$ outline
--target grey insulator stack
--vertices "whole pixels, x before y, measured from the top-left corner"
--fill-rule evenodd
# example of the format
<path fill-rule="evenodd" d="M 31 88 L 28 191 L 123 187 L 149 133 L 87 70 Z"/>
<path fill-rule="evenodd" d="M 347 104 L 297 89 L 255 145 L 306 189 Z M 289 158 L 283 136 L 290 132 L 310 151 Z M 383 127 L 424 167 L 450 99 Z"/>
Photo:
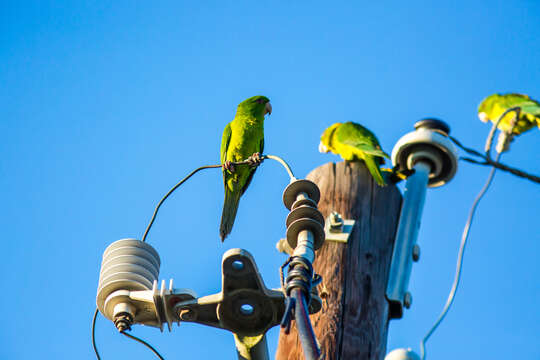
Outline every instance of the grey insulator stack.
<path fill-rule="evenodd" d="M 96 301 L 99 310 L 106 317 L 114 321 L 118 314 L 123 313 L 129 313 L 128 309 L 122 308 L 121 304 L 108 304 L 108 299 L 112 299 L 117 291 L 123 291 L 152 290 L 154 281 L 158 279 L 160 266 L 160 259 L 158 254 L 154 248 L 148 244 L 139 240 L 131 239 L 123 239 L 115 242 L 108 246 L 103 254 Z"/>

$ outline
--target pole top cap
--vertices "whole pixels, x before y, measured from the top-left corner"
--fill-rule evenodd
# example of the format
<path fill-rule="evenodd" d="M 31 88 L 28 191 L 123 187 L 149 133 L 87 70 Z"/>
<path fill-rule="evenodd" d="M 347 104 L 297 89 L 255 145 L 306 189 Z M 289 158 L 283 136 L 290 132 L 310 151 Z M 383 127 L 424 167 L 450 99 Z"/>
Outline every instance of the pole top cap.
<path fill-rule="evenodd" d="M 447 137 L 450 133 L 450 128 L 448 124 L 441 120 L 436 118 L 426 118 L 416 122 L 414 125 L 415 130 L 421 129 L 423 128 L 431 130 L 438 131 L 442 132 Z"/>

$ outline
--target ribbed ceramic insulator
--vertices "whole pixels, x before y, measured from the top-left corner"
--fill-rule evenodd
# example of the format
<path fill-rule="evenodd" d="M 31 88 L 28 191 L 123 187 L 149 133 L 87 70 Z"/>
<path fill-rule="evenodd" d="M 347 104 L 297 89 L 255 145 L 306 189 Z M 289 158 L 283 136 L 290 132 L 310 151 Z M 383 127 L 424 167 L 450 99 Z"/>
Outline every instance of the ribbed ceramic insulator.
<path fill-rule="evenodd" d="M 105 301 L 109 295 L 118 290 L 151 290 L 153 285 L 154 280 L 157 280 L 159 275 L 160 261 L 159 255 L 153 247 L 146 243 L 139 240 L 131 239 L 123 239 L 115 242 L 108 246 L 103 255 L 97 293 L 97 305 L 102 314 L 104 311 L 104 305 Z"/>

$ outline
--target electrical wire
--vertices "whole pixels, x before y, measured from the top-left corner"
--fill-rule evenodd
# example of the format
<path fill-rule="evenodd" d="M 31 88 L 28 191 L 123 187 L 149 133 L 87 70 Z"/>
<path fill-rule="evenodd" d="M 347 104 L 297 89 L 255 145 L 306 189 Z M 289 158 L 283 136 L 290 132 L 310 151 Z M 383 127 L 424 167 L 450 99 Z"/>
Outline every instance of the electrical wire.
<path fill-rule="evenodd" d="M 476 198 L 472 206 L 465 226 L 463 232 L 459 250 L 454 281 L 446 303 L 439 317 L 432 327 L 424 337 L 421 342 L 421 360 L 425 360 L 425 344 L 429 338 L 444 319 L 450 308 L 454 300 L 460 282 L 463 259 L 465 249 L 475 212 L 479 202 L 487 191 L 492 182 L 496 169 L 494 166 L 491 170 L 486 182 Z M 501 153 L 498 153 L 497 160 L 501 157 Z"/>
<path fill-rule="evenodd" d="M 93 347 L 96 357 L 97 360 L 101 360 L 100 354 L 99 354 L 96 343 L 95 338 L 95 332 L 96 322 L 99 312 L 99 311 L 96 307 L 96 309 L 93 316 L 92 323 L 92 331 L 91 329 L 92 343 Z M 159 359 L 164 360 L 164 359 L 155 348 L 145 341 L 137 337 L 127 333 L 125 331 L 121 331 L 122 334 L 130 338 L 139 342 L 149 348 Z"/>
<path fill-rule="evenodd" d="M 221 168 L 223 165 L 209 165 L 203 166 L 198 168 L 194 170 L 179 182 L 170 189 L 167 193 L 159 202 L 155 209 L 151 219 L 144 233 L 142 238 L 142 242 L 145 242 L 148 234 L 154 222 L 158 212 L 160 208 L 163 203 L 172 193 L 192 176 L 198 172 L 205 169 L 216 168 Z"/>
<path fill-rule="evenodd" d="M 160 360 L 164 360 L 164 359 L 155 348 L 145 341 L 139 338 L 124 331 L 121 331 L 121 334 L 125 335 L 125 336 L 138 342 L 144 345 L 154 353 Z"/>
<path fill-rule="evenodd" d="M 515 113 L 514 117 L 511 122 L 511 130 L 507 133 L 510 135 L 512 134 L 515 127 L 519 119 L 521 111 L 521 107 L 514 107 L 508 109 L 501 114 L 498 119 L 496 123 L 494 123 L 491 129 L 486 141 L 485 148 L 486 155 L 489 159 L 491 155 L 491 150 L 493 139 L 499 124 L 506 115 L 511 112 Z"/>
<path fill-rule="evenodd" d="M 515 112 L 515 115 L 511 123 L 512 127 L 509 134 L 512 134 L 521 112 L 521 107 L 515 107 L 506 110 L 493 125 L 487 138 L 485 146 L 485 155 L 473 149 L 467 147 L 455 138 L 449 135 L 449 139 L 456 144 L 459 148 L 472 155 L 480 157 L 483 161 L 476 160 L 471 158 L 464 157 L 460 157 L 460 159 L 474 164 L 495 167 L 501 170 L 509 172 L 519 177 L 525 178 L 536 183 L 540 183 L 540 176 L 534 175 L 513 167 L 503 164 L 498 161 L 494 161 L 491 157 L 491 149 L 494 136 L 499 124 L 506 115 L 511 112 Z"/>
<path fill-rule="evenodd" d="M 157 205 L 154 211 L 150 221 L 142 237 L 142 241 L 145 242 L 148 234 L 155 220 L 161 206 L 168 197 L 179 187 L 195 174 L 201 170 L 213 168 L 222 168 L 221 163 L 216 165 L 210 165 L 202 166 L 194 170 L 170 189 Z M 265 159 L 269 159 L 277 161 L 284 167 L 288 174 L 291 181 L 296 180 L 291 169 L 287 162 L 280 157 L 273 155 L 262 155 L 260 157 L 261 161 Z M 96 320 L 100 310 L 96 309 L 93 316 L 91 334 L 92 344 L 97 360 L 101 360 L 95 339 L 95 334 Z M 152 346 L 141 339 L 129 334 L 121 332 L 126 336 L 135 340 L 145 345 L 157 355 L 160 359 L 164 359 Z M 231 162 L 231 165 L 240 165 L 253 164 L 253 160 L 251 157 L 247 159 L 239 162 Z"/>
<path fill-rule="evenodd" d="M 149 223 L 142 237 L 142 241 L 145 242 L 148 234 L 154 222 L 158 212 L 160 208 L 163 203 L 172 193 L 192 176 L 198 172 L 205 169 L 216 168 L 222 168 L 221 164 L 216 165 L 209 165 L 200 167 L 194 170 L 179 182 L 170 189 L 165 196 L 161 199 L 156 207 Z M 274 160 L 278 162 L 283 165 L 289 176 L 291 181 L 296 179 L 290 167 L 285 160 L 280 157 L 273 155 L 262 155 L 260 160 L 269 159 Z M 249 158 L 239 162 L 231 162 L 231 165 L 235 166 L 238 165 L 244 165 L 253 164 L 253 160 Z"/>
<path fill-rule="evenodd" d="M 466 224 L 463 231 L 458 255 L 456 269 L 453 284 L 445 305 L 441 313 L 436 321 L 424 337 L 420 343 L 421 351 L 421 360 L 425 360 L 426 353 L 425 349 L 425 345 L 427 341 L 444 319 L 454 301 L 457 290 L 460 282 L 463 262 L 463 257 L 472 223 L 478 204 L 487 191 L 491 184 L 495 174 L 497 167 L 493 166 L 484 185 L 476 197 L 470 210 Z M 475 150 L 467 151 L 492 162 L 490 154 L 492 145 L 493 138 L 499 124 L 507 113 L 514 111 L 515 115 L 511 123 L 512 126 L 509 132 L 511 134 L 516 126 L 521 108 L 510 108 L 501 115 L 496 123 L 494 123 L 488 136 L 486 141 L 485 148 L 486 153 L 485 157 L 480 154 Z M 502 155 L 502 151 L 497 153 L 495 161 L 498 164 Z M 451 138 L 457 145 L 461 147 L 459 142 L 455 139 Z"/>
<path fill-rule="evenodd" d="M 516 176 L 524 178 L 537 183 L 540 183 L 540 176 L 535 175 L 531 174 L 519 169 L 515 168 L 493 160 L 473 149 L 469 148 L 465 146 L 455 138 L 449 135 L 449 139 L 453 142 L 460 148 L 470 154 L 480 157 L 483 161 L 478 160 L 466 157 L 460 157 L 460 159 L 474 164 L 486 166 L 492 166 L 503 171 L 507 171 Z"/>
<path fill-rule="evenodd" d="M 289 176 L 291 182 L 295 180 L 296 179 L 289 165 L 281 158 L 277 156 L 271 155 L 266 155 L 262 157 L 265 159 L 271 159 L 279 162 L 279 163 L 283 165 Z"/>
<path fill-rule="evenodd" d="M 93 317 L 92 322 L 91 336 L 92 340 L 93 351 L 94 350 L 97 360 L 101 360 L 101 358 L 98 351 L 95 339 L 95 334 L 96 320 L 99 313 L 99 311 L 96 307 Z"/>
<path fill-rule="evenodd" d="M 291 297 L 295 299 L 295 311 L 294 315 L 301 344 L 303 350 L 304 358 L 308 360 L 316 360 L 320 358 L 321 352 L 309 318 L 308 307 L 305 297 L 300 288 L 294 288 L 291 292 Z"/>

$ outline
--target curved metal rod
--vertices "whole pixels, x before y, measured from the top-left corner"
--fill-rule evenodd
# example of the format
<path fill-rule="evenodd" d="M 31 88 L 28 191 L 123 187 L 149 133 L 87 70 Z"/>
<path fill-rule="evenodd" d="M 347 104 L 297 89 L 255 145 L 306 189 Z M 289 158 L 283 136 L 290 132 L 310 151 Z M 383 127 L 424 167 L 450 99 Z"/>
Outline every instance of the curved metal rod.
<path fill-rule="evenodd" d="M 494 136 L 499 124 L 506 115 L 507 114 L 511 112 L 515 112 L 515 122 L 514 122 L 510 131 L 509 134 L 512 134 L 513 130 L 516 125 L 520 115 L 521 109 L 520 107 L 514 107 L 507 110 L 498 118 L 497 122 L 493 123 L 493 125 L 487 138 L 485 146 L 486 157 L 490 160 L 491 160 L 491 149 Z"/>
<path fill-rule="evenodd" d="M 270 159 L 274 160 L 278 162 L 284 167 L 288 174 L 291 182 L 295 180 L 297 180 L 296 179 L 290 167 L 287 163 L 286 161 L 279 157 L 274 155 L 264 155 L 263 158 L 266 159 Z"/>

